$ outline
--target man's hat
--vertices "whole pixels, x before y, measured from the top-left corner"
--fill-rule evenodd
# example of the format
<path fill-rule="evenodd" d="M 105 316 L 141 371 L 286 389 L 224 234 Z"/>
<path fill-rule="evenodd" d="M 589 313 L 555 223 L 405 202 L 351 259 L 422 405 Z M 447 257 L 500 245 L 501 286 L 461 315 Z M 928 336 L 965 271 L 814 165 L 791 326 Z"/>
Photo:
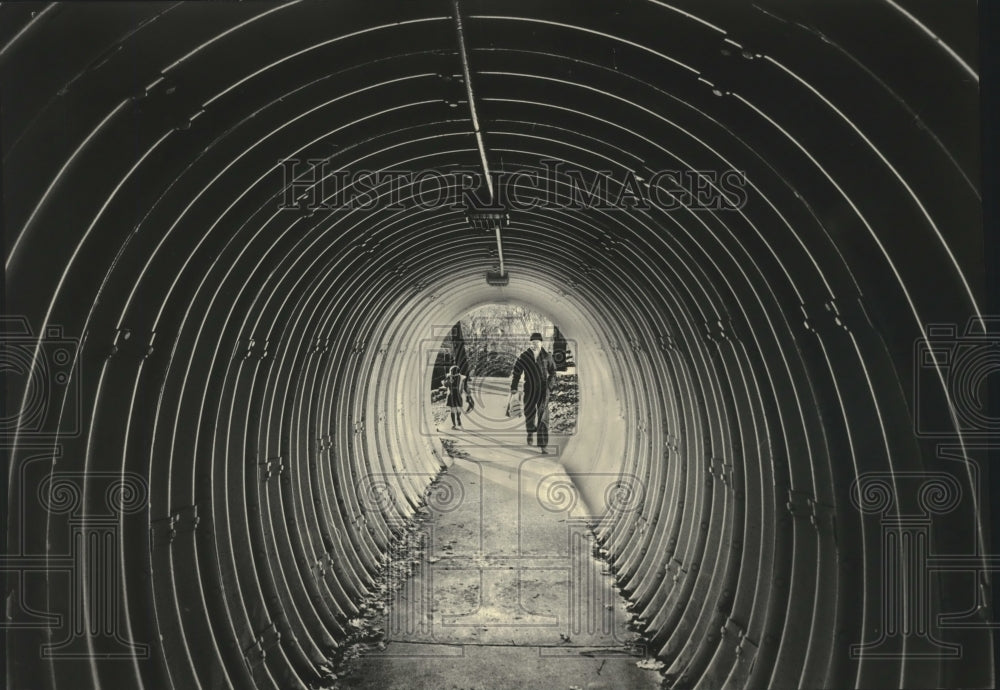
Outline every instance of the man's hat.
<path fill-rule="evenodd" d="M 537 340 L 540 341 L 544 341 L 543 337 L 541 333 L 535 332 L 536 333 L 532 333 L 529 339 L 531 341 Z"/>

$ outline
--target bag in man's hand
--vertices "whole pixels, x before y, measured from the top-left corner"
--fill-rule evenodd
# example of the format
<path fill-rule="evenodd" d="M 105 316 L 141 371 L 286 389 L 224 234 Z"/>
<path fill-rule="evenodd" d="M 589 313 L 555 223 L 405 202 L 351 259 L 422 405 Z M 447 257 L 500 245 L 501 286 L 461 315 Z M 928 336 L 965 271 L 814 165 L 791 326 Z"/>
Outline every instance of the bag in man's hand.
<path fill-rule="evenodd" d="M 471 412 L 475 408 L 475 404 L 472 396 L 467 394 L 466 399 L 467 405 L 466 413 Z"/>
<path fill-rule="evenodd" d="M 508 402 L 506 412 L 506 417 L 520 417 L 522 414 L 522 402 L 520 398 L 516 396 L 508 399 Z"/>

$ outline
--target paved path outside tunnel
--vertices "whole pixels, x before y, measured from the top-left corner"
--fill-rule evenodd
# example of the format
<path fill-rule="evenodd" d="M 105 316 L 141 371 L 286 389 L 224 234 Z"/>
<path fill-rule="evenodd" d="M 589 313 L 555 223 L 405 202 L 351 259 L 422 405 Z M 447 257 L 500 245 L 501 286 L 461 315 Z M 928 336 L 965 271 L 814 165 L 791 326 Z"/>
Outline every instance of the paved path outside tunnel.
<path fill-rule="evenodd" d="M 441 426 L 442 441 L 452 442 L 453 463 L 427 497 L 431 516 L 424 525 L 427 547 L 420 566 L 395 597 L 384 622 L 386 649 L 367 653 L 354 663 L 354 672 L 338 681 L 341 688 L 435 689 L 536 688 L 659 688 L 659 674 L 635 666 L 641 657 L 629 643 L 637 636 L 627 628 L 628 616 L 608 570 L 591 555 L 594 543 L 570 480 L 559 461 L 562 439 L 552 438 L 549 457 L 524 442 L 523 419 L 505 419 L 506 387 L 488 379 L 476 392 L 477 410 L 463 417 L 465 431 L 451 431 L 450 420 Z M 588 447 L 579 441 L 574 448 Z"/>

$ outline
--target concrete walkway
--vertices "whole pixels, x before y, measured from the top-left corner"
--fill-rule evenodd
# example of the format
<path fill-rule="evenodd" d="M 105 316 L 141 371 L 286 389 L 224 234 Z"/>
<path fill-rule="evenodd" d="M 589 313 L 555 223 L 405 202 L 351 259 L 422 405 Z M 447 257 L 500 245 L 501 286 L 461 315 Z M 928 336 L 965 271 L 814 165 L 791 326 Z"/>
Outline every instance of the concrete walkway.
<path fill-rule="evenodd" d="M 487 385 L 476 392 L 478 410 L 463 416 L 465 431 L 439 429 L 454 461 L 426 496 L 430 517 L 424 524 L 426 546 L 420 566 L 396 594 L 384 620 L 385 649 L 373 649 L 354 662 L 352 674 L 339 679 L 340 688 L 432 689 L 541 688 L 660 688 L 658 673 L 636 667 L 643 650 L 635 647 L 636 634 L 627 630 L 628 615 L 608 570 L 593 556 L 594 542 L 576 491 L 558 460 L 564 439 L 553 438 L 548 457 L 524 443 L 523 419 L 509 420 L 503 416 L 506 399 L 503 386 Z"/>

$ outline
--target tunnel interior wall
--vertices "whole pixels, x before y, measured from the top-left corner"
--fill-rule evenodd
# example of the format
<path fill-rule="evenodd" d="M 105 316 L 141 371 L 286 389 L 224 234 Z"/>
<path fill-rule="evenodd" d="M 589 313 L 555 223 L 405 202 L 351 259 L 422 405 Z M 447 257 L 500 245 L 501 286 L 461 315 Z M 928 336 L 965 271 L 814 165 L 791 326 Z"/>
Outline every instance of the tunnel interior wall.
<path fill-rule="evenodd" d="M 481 164 L 468 119 L 449 3 L 236 5 L 46 5 L 14 12 L 3 54 L 7 314 L 24 376 L 8 377 L 7 406 L 22 415 L 9 440 L 7 553 L 19 555 L 8 573 L 7 675 L 10 687 L 296 687 L 321 683 L 366 598 L 377 592 L 388 552 L 447 460 L 428 425 L 426 340 L 471 307 L 504 298 L 536 305 L 575 340 L 586 445 L 570 437 L 559 456 L 593 516 L 597 540 L 672 687 L 991 687 L 994 680 L 985 559 L 982 423 L 949 383 L 957 362 L 923 357 L 928 344 L 970 358 L 995 339 L 978 318 L 982 281 L 977 137 L 954 113 L 975 113 L 978 80 L 892 3 L 872 3 L 858 22 L 829 3 L 617 3 L 572 14 L 567 3 L 494 2 L 463 2 L 475 84 L 490 154 L 503 170 L 543 170 L 548 159 L 591 173 L 611 168 L 615 196 L 626 172 L 738 170 L 747 180 L 740 209 L 572 206 L 580 190 L 564 177 L 553 181 L 554 208 L 516 209 L 503 233 L 509 287 L 489 287 L 484 277 L 498 259 L 493 235 L 471 228 L 461 208 L 412 204 L 420 189 L 403 187 L 400 210 L 381 185 L 373 209 L 287 210 L 282 160 L 327 159 L 333 169 L 450 169 Z M 937 567 L 915 595 L 927 608 L 901 614 L 889 566 L 951 555 L 959 565 Z M 296 192 L 312 203 L 330 191 L 302 165 Z M 940 30 L 965 55 L 970 49 L 957 19 Z M 97 606 L 97 586 L 119 594 L 117 609 Z M 72 376 L 53 384 L 69 350 Z M 900 37 L 890 49 L 878 32 Z"/>

